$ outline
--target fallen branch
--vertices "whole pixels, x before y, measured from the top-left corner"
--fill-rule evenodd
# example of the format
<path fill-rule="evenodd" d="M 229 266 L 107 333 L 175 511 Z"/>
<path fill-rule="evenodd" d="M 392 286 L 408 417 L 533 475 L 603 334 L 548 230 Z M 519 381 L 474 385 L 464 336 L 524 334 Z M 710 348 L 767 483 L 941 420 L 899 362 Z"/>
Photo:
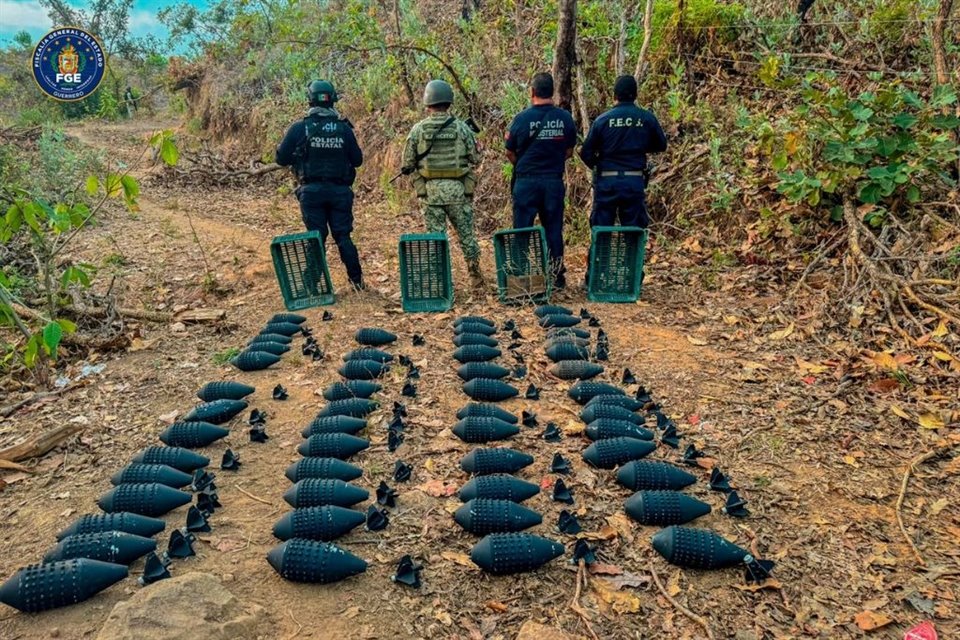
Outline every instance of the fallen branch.
<path fill-rule="evenodd" d="M 256 177 L 286 168 L 275 163 L 268 163 L 244 169 L 218 169 L 198 164 L 188 167 L 177 166 L 164 168 L 168 171 L 178 175 L 190 177 L 206 177 L 218 183 L 224 183 L 234 180 Z"/>
<path fill-rule="evenodd" d="M 65 305 L 62 310 L 78 316 L 100 319 L 111 318 L 117 315 L 133 319 L 162 323 L 166 323 L 174 320 L 174 315 L 169 313 L 114 307 L 115 308 L 92 307 L 77 305 Z M 12 307 L 19 313 L 30 317 L 37 321 L 48 322 L 50 321 L 39 312 L 27 306 L 17 303 L 12 303 Z"/>
<path fill-rule="evenodd" d="M 251 493 L 245 490 L 238 484 L 234 487 L 243 494 L 252 499 L 263 504 L 270 506 L 275 506 L 275 504 L 270 502 Z"/>
<path fill-rule="evenodd" d="M 906 540 L 919 564 L 924 567 L 927 566 L 925 561 L 913 540 L 907 531 L 902 515 L 902 509 L 906 496 L 910 477 L 915 467 L 923 463 L 941 455 L 947 451 L 952 445 L 946 447 L 942 447 L 918 456 L 911 460 L 904 472 L 901 483 L 900 492 L 895 507 L 895 511 L 897 522 L 905 540 Z"/>
<path fill-rule="evenodd" d="M 581 585 L 585 583 L 587 579 L 584 560 L 580 559 L 578 563 L 578 568 L 576 574 L 576 578 L 575 592 L 572 600 L 569 606 L 580 617 L 589 633 L 594 640 L 599 640 L 599 638 L 593 629 L 586 612 L 582 608 L 579 603 L 581 591 Z"/>
<path fill-rule="evenodd" d="M 837 238 L 831 242 L 828 246 L 817 252 L 816 256 L 812 259 L 805 269 L 800 278 L 785 298 L 782 304 L 792 299 L 805 283 L 808 277 L 812 272 L 816 265 L 833 252 L 846 238 L 842 234 L 838 234 Z"/>
<path fill-rule="evenodd" d="M 34 472 L 28 468 L 14 462 L 6 460 L 0 460 L 0 469 L 17 471 L 24 472 L 30 474 Z"/>
<path fill-rule="evenodd" d="M 684 615 L 702 627 L 710 640 L 714 640 L 714 634 L 709 624 L 705 619 L 689 610 L 674 599 L 665 588 L 651 564 L 648 568 L 654 582 L 663 596 L 667 599 L 670 604 Z"/>
<path fill-rule="evenodd" d="M 947 310 L 951 308 L 942 296 L 927 292 L 920 294 L 911 284 L 911 280 L 896 274 L 884 263 L 873 260 L 865 254 L 860 244 L 861 233 L 876 247 L 890 253 L 881 241 L 866 230 L 857 213 L 852 200 L 844 198 L 843 213 L 845 222 L 848 226 L 847 233 L 849 250 L 855 261 L 864 268 L 873 286 L 880 292 L 892 328 L 898 332 L 911 345 L 915 341 L 898 323 L 892 307 L 892 299 L 899 299 L 904 295 L 917 306 L 947 322 L 960 326 L 960 317 Z"/>
<path fill-rule="evenodd" d="M 14 414 L 22 408 L 46 398 L 58 396 L 76 388 L 81 385 L 74 384 L 57 390 L 51 391 L 37 392 L 26 398 L 7 406 L 0 408 L 0 417 L 6 418 Z"/>
<path fill-rule="evenodd" d="M 176 313 L 161 312 L 126 308 L 113 308 L 113 309 L 77 306 L 66 306 L 65 310 L 75 314 L 95 318 L 106 318 L 116 315 L 132 319 L 141 320 L 158 323 L 166 323 L 177 321 L 188 323 L 193 322 L 213 322 L 221 320 L 226 316 L 226 310 L 215 308 L 189 309 Z"/>
<path fill-rule="evenodd" d="M 62 442 L 82 429 L 81 425 L 73 423 L 67 423 L 20 443 L 7 448 L 0 451 L 0 459 L 15 462 L 41 456 L 48 452 Z"/>

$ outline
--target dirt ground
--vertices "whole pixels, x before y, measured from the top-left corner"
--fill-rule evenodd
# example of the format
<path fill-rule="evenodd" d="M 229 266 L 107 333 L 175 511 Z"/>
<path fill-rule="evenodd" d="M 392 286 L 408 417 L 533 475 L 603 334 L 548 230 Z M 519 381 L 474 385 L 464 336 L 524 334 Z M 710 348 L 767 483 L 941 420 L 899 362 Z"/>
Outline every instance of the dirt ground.
<path fill-rule="evenodd" d="M 226 445 L 239 453 L 243 466 L 236 472 L 215 470 L 222 504 L 197 545 L 197 557 L 173 562 L 173 574 L 198 571 L 214 574 L 240 599 L 266 607 L 272 627 L 268 638 L 512 638 L 531 619 L 585 638 L 705 638 L 709 632 L 686 614 L 698 615 L 716 638 L 899 638 L 920 620 L 933 619 L 942 639 L 959 635 L 960 525 L 955 464 L 944 458 L 916 467 L 902 509 L 905 526 L 927 565 L 921 566 L 898 527 L 895 507 L 908 462 L 956 430 L 923 428 L 891 411 L 893 405 L 912 416 L 921 412 L 923 400 L 909 387 L 876 386 L 885 376 L 856 346 L 773 311 L 782 293 L 760 266 L 711 270 L 677 248 L 658 247 L 639 305 L 588 304 L 582 291 L 572 290 L 554 301 L 594 312 L 610 336 L 611 352 L 604 379 L 618 383 L 626 366 L 679 424 L 683 447 L 692 442 L 709 455 L 749 502 L 751 517 L 739 521 L 720 513 L 723 495 L 709 490 L 705 468 L 689 493 L 712 504 L 715 512 L 695 522 L 777 562 L 774 579 L 761 589 L 747 588 L 740 569 L 706 572 L 682 570 L 665 563 L 649 544 L 655 529 L 630 522 L 621 505 L 631 493 L 614 482 L 615 472 L 591 469 L 579 457 L 588 442 L 577 434 L 579 408 L 565 393 L 570 384 L 551 378 L 532 309 L 502 307 L 491 286 L 485 297 L 465 298 L 459 285 L 457 305 L 449 315 L 406 315 L 399 312 L 396 242 L 401 233 L 420 228 L 418 215 L 395 216 L 371 194 L 357 202 L 357 238 L 370 290 L 341 295 L 325 323 L 318 308 L 304 313 L 327 357 L 316 363 L 299 355 L 299 340 L 280 364 L 266 371 L 245 374 L 215 362 L 216 355 L 245 343 L 282 304 L 269 259 L 270 238 L 302 229 L 293 196 L 145 180 L 138 214 L 114 211 L 85 235 L 75 257 L 103 265 L 99 281 L 113 284 L 125 307 L 172 311 L 178 305 L 225 308 L 227 322 L 177 327 L 134 322 L 126 327 L 135 340 L 129 352 L 89 359 L 107 366 L 78 389 L 0 421 L 0 447 L 72 420 L 84 429 L 63 446 L 30 463 L 33 475 L 7 473 L 0 495 L 0 576 L 6 577 L 53 546 L 56 532 L 79 514 L 97 511 L 95 499 L 110 488 L 109 477 L 158 436 L 173 412 L 185 413 L 196 401 L 195 391 L 209 380 L 234 379 L 257 386 L 249 405 L 268 412 L 266 444 L 250 443 L 243 415 L 234 420 L 230 437 L 205 450 L 216 467 Z M 332 586 L 299 585 L 282 580 L 265 561 L 273 524 L 286 510 L 284 469 L 298 458 L 299 431 L 324 404 L 319 390 L 336 380 L 341 355 L 355 346 L 351 334 L 361 326 L 381 326 L 400 335 L 391 352 L 410 356 L 421 368 L 417 398 L 406 398 L 410 418 L 405 441 L 395 454 L 386 449 L 386 422 L 404 381 L 400 366 L 385 379 L 381 411 L 370 417 L 371 447 L 351 460 L 365 469 L 358 483 L 372 493 L 383 479 L 400 492 L 386 531 L 355 531 L 337 543 L 371 563 L 366 573 Z M 544 515 L 532 532 L 563 541 L 569 553 L 530 575 L 502 578 L 486 576 L 465 560 L 477 538 L 461 530 L 450 516 L 460 501 L 448 495 L 467 480 L 457 462 L 470 448 L 451 435 L 456 410 L 468 400 L 459 389 L 450 320 L 468 312 L 517 321 L 529 380 L 542 389 L 541 400 L 505 402 L 508 411 L 535 411 L 541 427 L 524 430 L 510 445 L 531 452 L 537 461 L 518 475 L 547 488 L 525 504 Z M 83 604 L 37 615 L 0 611 L 0 638 L 93 638 L 114 605 L 137 591 L 138 562 L 128 579 Z M 573 462 L 574 472 L 565 479 L 576 497 L 573 507 L 603 565 L 580 590 L 570 557 L 575 537 L 557 533 L 556 522 L 563 505 L 550 500 L 550 460 L 557 450 Z M 132 157 L 157 122 L 80 129 L 75 135 L 120 157 Z M 396 562 L 407 553 L 424 565 L 421 590 L 391 583 Z M 941 399 L 960 403 L 956 372 L 934 375 Z M 563 441 L 553 445 L 537 437 L 549 420 L 565 429 Z M 396 484 L 391 476 L 397 458 L 415 467 L 411 481 Z M 345 274 L 331 242 L 331 271 L 338 290 L 345 291 Z M 571 248 L 572 282 L 581 281 L 585 248 Z M 169 514 L 160 546 L 186 516 L 183 507 Z M 661 446 L 651 457 L 677 462 L 680 452 Z M 271 400 L 271 389 L 279 382 L 290 391 L 285 402 Z M 493 273 L 490 241 L 483 243 L 486 273 Z M 455 246 L 455 277 L 461 286 L 466 277 Z M 205 261 L 216 275 L 215 287 L 205 283 Z M 426 336 L 427 346 L 411 346 L 414 332 Z M 703 287 L 706 274 L 720 285 Z"/>

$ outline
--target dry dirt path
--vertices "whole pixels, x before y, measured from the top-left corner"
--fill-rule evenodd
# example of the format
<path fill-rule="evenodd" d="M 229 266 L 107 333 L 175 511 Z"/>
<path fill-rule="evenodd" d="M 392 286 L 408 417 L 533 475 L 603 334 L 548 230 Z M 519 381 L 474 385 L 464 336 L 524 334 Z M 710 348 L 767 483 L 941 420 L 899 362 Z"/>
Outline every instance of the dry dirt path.
<path fill-rule="evenodd" d="M 223 307 L 229 322 L 219 327 L 129 326 L 138 338 L 131 353 L 98 357 L 106 370 L 81 389 L 0 422 L 0 444 L 73 420 L 85 426 L 78 438 L 34 463 L 36 474 L 16 479 L 0 493 L 0 576 L 39 558 L 62 526 L 80 513 L 96 511 L 95 498 L 110 488 L 109 476 L 165 427 L 160 417 L 190 409 L 197 389 L 207 380 L 236 379 L 257 386 L 249 405 L 268 412 L 267 444 L 250 444 L 242 418 L 234 421 L 230 437 L 206 450 L 215 468 L 226 445 L 241 455 L 239 472 L 216 471 L 222 508 L 212 517 L 213 533 L 201 535 L 196 557 L 175 562 L 171 571 L 212 573 L 242 600 L 265 606 L 271 624 L 263 638 L 513 638 L 522 622 L 532 618 L 586 638 L 590 630 L 570 607 L 577 572 L 561 560 L 522 578 L 493 579 L 462 563 L 476 539 L 452 523 L 456 497 L 442 497 L 466 481 L 456 463 L 470 449 L 450 434 L 456 410 L 466 401 L 455 374 L 449 321 L 459 313 L 480 313 L 518 322 L 530 381 L 543 389 L 540 401 L 513 400 L 503 405 L 512 412 L 536 411 L 541 427 L 524 430 L 512 446 L 533 452 L 537 462 L 519 475 L 544 486 L 551 482 L 550 459 L 557 450 L 573 462 L 574 512 L 599 542 L 601 562 L 617 567 L 626 586 L 617 592 L 606 577 L 593 577 L 580 602 L 598 637 L 703 637 L 703 630 L 680 613 L 650 582 L 648 567 L 653 566 L 675 599 L 707 620 L 717 638 L 860 637 L 853 616 L 868 608 L 895 620 L 876 637 L 902 637 L 902 629 L 922 617 L 906 600 L 931 604 L 942 630 L 954 629 L 956 546 L 924 544 L 942 575 L 918 574 L 896 526 L 892 509 L 904 457 L 879 418 L 818 401 L 831 395 L 837 381 L 824 378 L 814 392 L 794 374 L 795 360 L 784 345 L 763 345 L 743 326 L 763 300 L 736 303 L 689 289 L 654 267 L 646 302 L 623 306 L 586 304 L 579 293 L 568 294 L 565 305 L 590 308 L 610 335 L 611 357 L 605 378 L 617 382 L 625 366 L 631 369 L 676 420 L 686 440 L 709 452 L 749 499 L 753 517 L 741 522 L 720 514 L 721 494 L 708 491 L 706 470 L 691 493 L 714 506 L 714 513 L 696 522 L 778 561 L 779 590 L 744 591 L 739 570 L 707 573 L 677 570 L 663 562 L 648 545 L 654 528 L 631 525 L 621 513 L 628 493 L 613 482 L 613 473 L 587 468 L 579 456 L 587 442 L 570 433 L 557 445 L 537 437 L 548 420 L 572 429 L 578 407 L 565 396 L 566 384 L 551 378 L 532 310 L 503 308 L 492 297 L 460 301 L 451 316 L 397 314 L 395 243 L 398 236 L 418 223 L 414 216 L 392 217 L 383 205 L 358 204 L 357 236 L 372 291 L 344 296 L 332 309 L 333 321 L 321 322 L 322 308 L 305 312 L 327 358 L 313 363 L 299 356 L 299 344 L 269 371 L 244 374 L 213 361 L 218 352 L 244 344 L 281 305 L 268 255 L 269 238 L 301 227 L 292 196 L 160 184 L 147 179 L 137 215 L 113 211 L 85 236 L 76 257 L 103 264 L 125 306 L 169 310 L 179 305 Z M 395 454 L 387 451 L 385 422 L 404 382 L 398 367 L 384 382 L 383 409 L 369 418 L 371 447 L 354 460 L 365 469 L 359 484 L 372 493 L 383 479 L 401 494 L 385 532 L 352 532 L 339 543 L 371 564 L 366 574 L 329 587 L 298 585 L 281 580 L 265 562 L 274 521 L 288 509 L 281 496 L 289 485 L 282 471 L 298 457 L 299 431 L 324 404 L 317 392 L 332 382 L 356 327 L 383 326 L 400 336 L 392 352 L 411 356 L 422 370 L 418 397 L 406 400 L 410 415 L 406 440 Z M 0 638 L 93 638 L 114 605 L 139 589 L 131 578 L 84 604 L 34 616 L 0 612 Z M 77 135 L 87 143 L 127 158 L 159 122 L 86 126 Z M 533 532 L 574 543 L 554 529 L 561 507 L 546 490 L 527 503 L 544 516 Z M 412 591 L 388 579 L 404 553 L 425 564 L 423 589 Z M 411 482 L 398 485 L 390 478 L 397 458 L 415 466 Z M 860 456 L 848 465 L 839 443 L 853 433 Z M 789 350 L 815 361 L 821 355 L 817 346 L 791 343 Z M 291 395 L 284 403 L 270 399 L 271 388 L 281 382 Z M 167 515 L 168 531 L 181 526 L 185 510 Z M 342 268 L 334 257 L 330 264 L 336 285 L 344 285 Z M 676 462 L 679 453 L 662 446 L 653 456 Z M 414 332 L 427 337 L 426 347 L 412 347 Z M 869 468 L 862 456 L 881 460 Z"/>

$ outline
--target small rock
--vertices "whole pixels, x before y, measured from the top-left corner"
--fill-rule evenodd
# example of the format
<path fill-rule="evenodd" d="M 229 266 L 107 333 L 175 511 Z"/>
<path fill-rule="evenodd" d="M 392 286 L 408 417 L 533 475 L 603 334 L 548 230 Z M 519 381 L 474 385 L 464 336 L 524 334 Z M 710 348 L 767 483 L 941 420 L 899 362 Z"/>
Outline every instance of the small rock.
<path fill-rule="evenodd" d="M 182 333 L 186 331 L 186 325 L 181 322 L 176 322 L 170 325 L 170 330 L 175 333 Z"/>
<path fill-rule="evenodd" d="M 267 613 L 259 604 L 241 602 L 211 574 L 192 572 L 155 583 L 141 590 L 128 600 L 115 606 L 97 636 L 97 640 L 185 640 L 195 638 L 207 640 L 253 640 L 264 635 Z"/>

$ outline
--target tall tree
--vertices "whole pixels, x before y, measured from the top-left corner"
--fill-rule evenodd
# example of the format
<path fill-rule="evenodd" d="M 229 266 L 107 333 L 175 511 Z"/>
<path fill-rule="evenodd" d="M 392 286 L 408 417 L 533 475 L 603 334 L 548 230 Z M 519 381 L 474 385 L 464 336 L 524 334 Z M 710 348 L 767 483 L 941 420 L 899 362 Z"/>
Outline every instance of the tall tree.
<path fill-rule="evenodd" d="M 948 21 L 953 9 L 954 0 L 941 0 L 937 16 L 933 23 L 932 43 L 937 84 L 941 85 L 948 84 L 950 81 L 946 56 L 946 50 L 944 32 L 944 25 Z"/>
<path fill-rule="evenodd" d="M 572 110 L 574 86 L 574 69 L 577 60 L 576 39 L 577 0 L 559 0 L 559 17 L 557 39 L 554 57 L 553 72 L 557 105 L 567 110 Z"/>
<path fill-rule="evenodd" d="M 121 52 L 130 46 L 128 35 L 129 19 L 133 0 L 90 0 L 87 10 L 76 9 L 66 0 L 40 0 L 40 4 L 44 7 L 55 26 L 75 25 L 88 30 L 99 38 L 108 54 Z"/>
<path fill-rule="evenodd" d="M 654 0 L 646 0 L 646 5 L 644 13 L 643 26 L 644 35 L 641 48 L 636 65 L 634 73 L 638 84 L 641 83 L 645 74 L 646 60 L 646 56 L 649 48 L 652 32 L 652 17 L 654 4 Z"/>
<path fill-rule="evenodd" d="M 932 42 L 936 80 L 936 85 L 946 85 L 951 82 L 947 58 L 944 25 L 950 18 L 954 5 L 954 0 L 941 0 L 937 16 L 933 23 Z M 960 158 L 958 158 L 954 171 L 956 176 L 960 179 Z M 960 89 L 960 70 L 955 68 L 958 84 Z M 960 143 L 960 129 L 954 132 L 956 140 Z M 955 109 L 956 115 L 960 116 L 960 104 Z"/>

